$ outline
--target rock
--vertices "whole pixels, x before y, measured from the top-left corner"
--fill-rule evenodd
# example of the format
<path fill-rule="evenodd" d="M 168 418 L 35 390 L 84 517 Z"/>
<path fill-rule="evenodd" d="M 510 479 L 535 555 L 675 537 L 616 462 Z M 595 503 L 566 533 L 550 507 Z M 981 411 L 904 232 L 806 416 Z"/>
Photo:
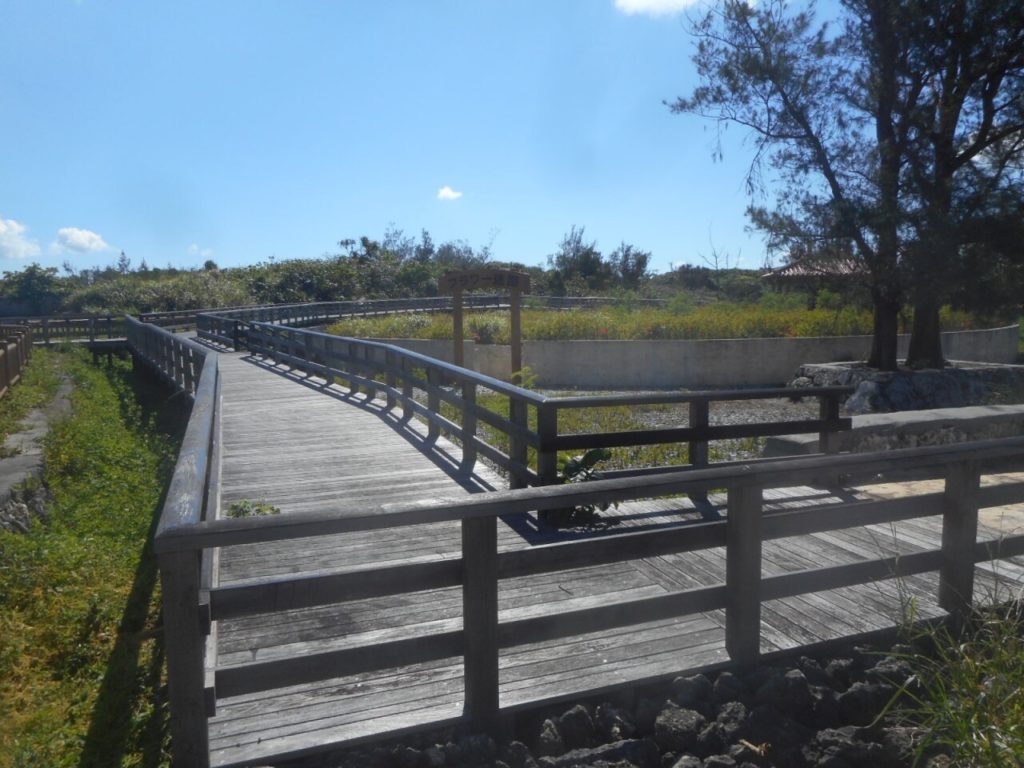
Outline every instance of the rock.
<path fill-rule="evenodd" d="M 736 768 L 737 764 L 733 758 L 727 755 L 720 754 L 707 757 L 703 763 L 702 768 Z"/>
<path fill-rule="evenodd" d="M 544 756 L 538 761 L 540 768 L 572 768 L 596 766 L 601 763 L 615 765 L 623 763 L 640 768 L 660 768 L 660 757 L 657 746 L 648 739 L 633 739 L 602 745 L 589 749 L 574 750 L 559 756 Z"/>
<path fill-rule="evenodd" d="M 541 731 L 538 738 L 537 749 L 537 753 L 541 756 L 558 756 L 564 754 L 566 750 L 564 742 L 554 722 L 550 719 L 545 719 L 541 727 Z"/>
<path fill-rule="evenodd" d="M 637 734 L 648 735 L 653 733 L 655 721 L 659 713 L 664 707 L 672 704 L 672 702 L 667 700 L 660 701 L 649 698 L 642 698 L 637 702 L 636 709 L 636 713 L 634 721 Z"/>
<path fill-rule="evenodd" d="M 422 755 L 420 751 L 407 746 L 396 749 L 394 755 L 395 760 L 399 768 L 418 768 L 421 764 Z"/>
<path fill-rule="evenodd" d="M 682 708 L 674 705 L 662 709 L 655 721 L 654 728 L 654 737 L 659 748 L 664 751 L 690 752 L 697 743 L 697 738 L 707 722 L 704 716 L 694 710 Z"/>
<path fill-rule="evenodd" d="M 730 672 L 726 671 L 718 675 L 713 685 L 711 695 L 712 704 L 718 709 L 725 703 L 737 701 L 746 703 L 749 695 L 745 685 L 738 677 Z"/>
<path fill-rule="evenodd" d="M 525 745 L 518 741 L 511 741 L 502 752 L 502 758 L 507 765 L 511 768 L 537 768 L 537 763 Z"/>
<path fill-rule="evenodd" d="M 912 665 L 905 659 L 888 656 L 864 672 L 866 679 L 871 682 L 886 684 L 901 688 L 914 673 Z"/>
<path fill-rule="evenodd" d="M 444 750 L 435 744 L 423 750 L 423 754 L 427 768 L 442 768 L 446 763 L 446 756 Z"/>
<path fill-rule="evenodd" d="M 622 708 L 616 707 L 609 703 L 598 705 L 595 716 L 595 725 L 599 736 L 602 741 L 609 742 L 618 741 L 632 738 L 636 731 L 636 727 L 629 712 Z"/>
<path fill-rule="evenodd" d="M 700 711 L 702 706 L 707 706 L 712 692 L 712 685 L 708 678 L 702 674 L 685 677 L 676 677 L 672 684 L 673 699 L 679 706 Z"/>
<path fill-rule="evenodd" d="M 489 763 L 494 760 L 497 754 L 497 747 L 492 738 L 484 734 L 471 734 L 458 739 L 457 743 L 461 751 L 463 760 L 468 763 Z"/>
<path fill-rule="evenodd" d="M 813 724 L 814 714 L 814 700 L 807 679 L 801 670 L 791 670 L 783 674 L 776 674 L 765 682 L 756 692 L 755 703 L 769 705 L 785 715 L 805 724 Z"/>
<path fill-rule="evenodd" d="M 804 656 L 798 660 L 797 666 L 804 674 L 811 686 L 825 686 L 834 687 L 833 677 L 824 670 L 816 659 Z"/>
<path fill-rule="evenodd" d="M 880 744 L 864 739 L 864 732 L 853 726 L 846 726 L 836 729 L 825 729 L 816 734 L 811 746 L 819 751 L 816 766 L 820 768 L 838 768 L 843 765 L 852 768 L 869 768 L 884 765 L 885 759 L 885 748 Z"/>
<path fill-rule="evenodd" d="M 852 676 L 856 666 L 854 660 L 849 658 L 838 658 L 830 661 L 825 668 L 825 672 L 833 682 L 832 687 L 840 691 L 846 690 L 852 684 Z"/>
<path fill-rule="evenodd" d="M 867 725 L 875 719 L 890 699 L 894 689 L 879 683 L 856 682 L 846 691 L 838 696 L 839 716 L 842 721 L 857 726 Z"/>
<path fill-rule="evenodd" d="M 565 750 L 572 750 L 591 747 L 597 744 L 597 733 L 589 711 L 582 705 L 576 705 L 557 718 L 557 729 L 562 739 Z"/>
<path fill-rule="evenodd" d="M 798 756 L 800 747 L 812 737 L 814 732 L 809 728 L 786 716 L 769 706 L 762 705 L 753 709 L 737 731 L 737 739 L 741 738 L 755 745 L 770 744 L 772 761 L 777 765 L 797 766 L 803 763 Z"/>
<path fill-rule="evenodd" d="M 839 695 L 833 688 L 826 686 L 812 686 L 811 691 L 813 699 L 813 725 L 818 728 L 827 728 L 841 724 L 840 720 Z"/>
<path fill-rule="evenodd" d="M 690 755 L 684 755 L 677 760 L 673 765 L 672 768 L 702 768 L 703 762 L 700 758 Z"/>

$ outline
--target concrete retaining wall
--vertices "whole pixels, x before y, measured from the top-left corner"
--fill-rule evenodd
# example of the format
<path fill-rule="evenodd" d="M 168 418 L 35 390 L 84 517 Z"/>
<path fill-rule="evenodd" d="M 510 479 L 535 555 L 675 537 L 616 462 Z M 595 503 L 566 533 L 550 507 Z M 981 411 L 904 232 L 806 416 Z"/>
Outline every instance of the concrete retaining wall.
<path fill-rule="evenodd" d="M 539 386 L 596 389 L 669 388 L 701 389 L 782 384 L 792 379 L 801 364 L 865 359 L 870 349 L 870 336 L 658 341 L 549 341 L 524 343 L 523 363 L 531 368 Z M 943 333 L 944 352 L 949 359 L 996 363 L 1014 363 L 1017 357 L 1018 325 L 995 329 Z M 503 345 L 480 345 L 466 341 L 464 348 L 465 366 L 505 381 L 510 377 L 509 348 Z M 451 341 L 407 340 L 385 340 L 399 346 L 451 362 L 453 357 Z M 899 355 L 905 355 L 910 337 L 900 336 Z"/>

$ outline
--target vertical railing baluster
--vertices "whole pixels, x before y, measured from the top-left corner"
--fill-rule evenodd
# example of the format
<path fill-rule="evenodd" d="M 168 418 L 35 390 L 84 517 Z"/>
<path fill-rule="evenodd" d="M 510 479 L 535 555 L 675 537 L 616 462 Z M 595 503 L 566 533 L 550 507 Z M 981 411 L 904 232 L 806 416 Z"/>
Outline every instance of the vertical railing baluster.
<path fill-rule="evenodd" d="M 461 433 L 462 447 L 462 459 L 461 470 L 468 472 L 472 471 L 477 459 L 476 434 L 477 427 L 476 400 L 477 388 L 474 382 L 466 380 L 462 382 L 462 429 Z"/>
<path fill-rule="evenodd" d="M 427 370 L 427 380 L 428 384 L 427 399 L 428 410 L 433 414 L 439 414 L 441 401 L 440 396 L 441 377 L 438 369 L 432 367 Z M 433 442 L 437 440 L 440 435 L 440 426 L 433 420 L 431 420 L 428 427 L 428 441 Z"/>
<path fill-rule="evenodd" d="M 512 464 L 528 470 L 528 443 L 520 434 L 510 433 L 509 438 L 509 457 Z M 509 418 L 512 424 L 525 430 L 528 426 L 528 406 L 526 401 L 511 394 L 509 402 Z M 513 467 L 509 469 L 509 485 L 510 489 L 524 488 L 528 485 L 527 481 L 516 472 Z"/>
<path fill-rule="evenodd" d="M 762 489 L 758 487 L 736 486 L 728 488 L 728 512 L 726 524 L 726 584 L 727 588 L 725 645 L 730 658 L 745 666 L 756 665 L 760 651 L 760 633 L 762 546 L 761 526 L 762 514 Z"/>
<path fill-rule="evenodd" d="M 387 369 L 385 376 L 385 382 L 387 386 L 386 401 L 386 410 L 390 411 L 395 408 L 397 402 L 395 394 L 396 378 L 394 371 L 396 364 L 396 356 L 393 350 L 387 349 L 385 352 L 385 365 Z"/>
<path fill-rule="evenodd" d="M 402 421 L 406 422 L 410 421 L 414 414 L 414 389 L 412 381 L 413 372 L 407 357 L 402 356 L 400 367 L 402 375 L 402 401 L 403 399 Z"/>
<path fill-rule="evenodd" d="M 977 462 L 969 461 L 947 466 L 943 504 L 942 555 L 938 600 L 940 606 L 958 618 L 965 618 L 972 608 L 975 568 L 974 550 L 977 537 L 980 481 L 980 470 Z"/>
<path fill-rule="evenodd" d="M 552 403 L 544 402 L 537 405 L 538 431 L 539 445 L 537 451 L 537 463 L 538 481 L 540 485 L 549 485 L 557 483 L 557 451 L 551 446 L 558 435 L 558 411 Z"/>

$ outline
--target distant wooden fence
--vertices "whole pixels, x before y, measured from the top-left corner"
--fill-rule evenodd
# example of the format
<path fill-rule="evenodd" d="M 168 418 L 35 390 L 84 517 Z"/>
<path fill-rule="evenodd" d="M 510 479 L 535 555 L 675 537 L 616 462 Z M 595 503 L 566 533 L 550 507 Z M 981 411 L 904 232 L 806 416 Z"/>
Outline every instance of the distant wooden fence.
<path fill-rule="evenodd" d="M 594 448 L 687 443 L 690 466 L 700 467 L 709 464 L 709 441 L 817 432 L 826 452 L 831 450 L 836 432 L 850 428 L 850 419 L 839 417 L 840 401 L 853 391 L 847 387 L 810 388 L 798 390 L 781 388 L 703 392 L 677 392 L 574 397 L 551 397 L 391 345 L 264 323 L 251 323 L 246 331 L 246 343 L 251 351 L 325 379 L 346 381 L 351 390 L 384 396 L 389 410 L 401 405 L 403 421 L 417 415 L 428 423 L 428 440 L 444 434 L 461 443 L 463 469 L 471 469 L 479 455 L 507 472 L 512 488 L 556 483 L 558 451 L 583 451 Z M 559 430 L 560 411 L 653 404 L 688 404 L 688 426 L 614 432 L 574 434 Z M 819 416 L 815 419 L 731 425 L 711 425 L 709 415 L 711 402 L 788 398 L 796 395 L 819 400 Z M 482 406 L 477 394 L 484 389 L 508 398 L 508 412 L 500 412 Z M 648 475 L 675 470 L 677 466 L 606 472 L 605 476 Z M 480 425 L 485 424 L 503 438 L 500 445 L 486 440 Z M 425 403 L 415 396 L 419 392 L 425 396 Z"/>
<path fill-rule="evenodd" d="M 3 341 L 0 345 L 0 397 L 7 395 L 13 385 L 19 382 L 23 371 L 31 356 L 32 338 L 32 332 L 29 327 L 20 325 L 0 325 L 0 337 Z"/>

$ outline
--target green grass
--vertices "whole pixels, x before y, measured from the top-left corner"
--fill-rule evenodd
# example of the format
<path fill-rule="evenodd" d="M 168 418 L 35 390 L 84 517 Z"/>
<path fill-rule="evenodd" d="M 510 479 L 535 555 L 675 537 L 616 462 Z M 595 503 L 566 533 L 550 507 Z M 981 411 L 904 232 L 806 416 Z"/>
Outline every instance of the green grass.
<path fill-rule="evenodd" d="M 976 610 L 964 628 L 957 632 L 945 625 L 929 629 L 915 638 L 915 653 L 905 656 L 915 672 L 904 692 L 904 702 L 894 712 L 896 719 L 919 729 L 922 736 L 916 764 L 924 764 L 925 755 L 936 748 L 952 757 L 952 765 L 976 768 L 1001 768 L 1024 763 L 1024 604 L 1017 602 L 1000 607 Z"/>
<path fill-rule="evenodd" d="M 853 307 L 809 310 L 782 306 L 742 305 L 722 302 L 683 310 L 619 307 L 596 310 L 559 311 L 524 309 L 522 313 L 523 338 L 529 340 L 567 340 L 578 339 L 623 340 L 698 339 L 771 337 L 803 337 L 871 334 L 872 330 L 871 312 Z M 361 338 L 396 338 L 451 339 L 453 324 L 451 314 L 409 314 L 344 320 L 328 327 L 330 333 Z M 507 312 L 469 312 L 464 323 L 466 338 L 483 343 L 509 343 L 509 318 Z M 943 328 L 949 330 L 971 327 L 970 318 L 964 313 L 944 309 L 942 315 Z"/>
<path fill-rule="evenodd" d="M 157 573 L 150 545 L 152 527 L 173 462 L 174 443 L 157 428 L 155 418 L 138 406 L 129 367 L 119 361 L 111 370 L 92 366 L 83 353 L 67 352 L 51 356 L 54 369 L 63 368 L 74 383 L 72 415 L 53 429 L 46 443 L 46 483 L 51 495 L 48 522 L 36 522 L 28 535 L 0 533 L 0 767 L 9 768 L 79 766 L 159 766 L 167 763 L 166 710 L 163 689 Z M 48 365 L 42 352 L 32 361 L 32 367 Z"/>

